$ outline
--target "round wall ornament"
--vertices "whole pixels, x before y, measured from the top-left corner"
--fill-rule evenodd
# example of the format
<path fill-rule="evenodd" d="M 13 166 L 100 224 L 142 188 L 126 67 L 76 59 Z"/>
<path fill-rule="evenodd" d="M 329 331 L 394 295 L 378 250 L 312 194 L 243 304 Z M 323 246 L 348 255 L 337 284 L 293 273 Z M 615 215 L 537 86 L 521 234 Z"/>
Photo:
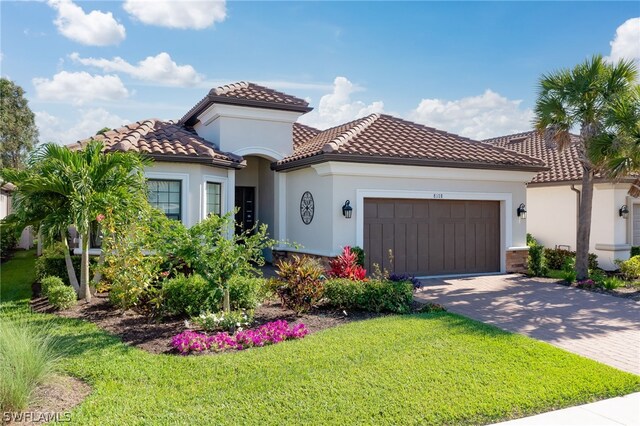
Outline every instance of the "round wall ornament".
<path fill-rule="evenodd" d="M 302 220 L 304 224 L 310 224 L 313 219 L 314 215 L 315 207 L 314 200 L 312 195 L 309 191 L 305 191 L 302 196 L 300 203 L 300 215 Z"/>

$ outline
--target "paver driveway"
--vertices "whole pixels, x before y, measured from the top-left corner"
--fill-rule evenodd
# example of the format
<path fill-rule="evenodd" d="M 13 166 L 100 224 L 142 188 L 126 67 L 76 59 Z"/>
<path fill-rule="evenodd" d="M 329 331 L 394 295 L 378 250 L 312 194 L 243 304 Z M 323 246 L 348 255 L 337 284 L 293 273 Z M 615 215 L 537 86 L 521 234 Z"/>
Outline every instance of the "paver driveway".
<path fill-rule="evenodd" d="M 443 304 L 451 311 L 511 331 L 527 335 L 581 355 L 629 372 L 640 374 L 640 302 L 568 287 L 543 280 L 516 275 L 495 275 L 467 278 L 422 280 L 424 287 L 415 295 L 418 300 Z"/>

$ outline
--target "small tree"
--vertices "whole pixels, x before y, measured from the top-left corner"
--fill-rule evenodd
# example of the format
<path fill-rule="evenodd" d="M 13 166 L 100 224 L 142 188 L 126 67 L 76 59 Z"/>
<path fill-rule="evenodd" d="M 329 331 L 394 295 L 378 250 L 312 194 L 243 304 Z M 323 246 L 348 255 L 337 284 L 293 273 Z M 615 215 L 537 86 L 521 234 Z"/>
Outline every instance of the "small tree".
<path fill-rule="evenodd" d="M 33 150 L 38 141 L 38 130 L 35 124 L 35 117 L 28 105 L 28 101 L 24 97 L 24 90 L 9 79 L 4 78 L 0 78 L 0 168 L 4 167 L 21 168 L 28 153 Z"/>

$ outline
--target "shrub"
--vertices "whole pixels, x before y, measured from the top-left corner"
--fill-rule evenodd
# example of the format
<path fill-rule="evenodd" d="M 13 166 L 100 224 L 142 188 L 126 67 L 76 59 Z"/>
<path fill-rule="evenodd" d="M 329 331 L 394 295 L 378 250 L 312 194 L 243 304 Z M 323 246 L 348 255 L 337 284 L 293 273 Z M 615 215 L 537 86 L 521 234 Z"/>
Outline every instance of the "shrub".
<path fill-rule="evenodd" d="M 590 290 L 595 289 L 597 286 L 596 282 L 591 279 L 587 279 L 576 282 L 576 286 L 579 288 Z"/>
<path fill-rule="evenodd" d="M 562 267 L 562 276 L 565 281 L 569 283 L 575 282 L 577 278 L 577 273 L 575 269 L 575 257 L 566 257 L 564 263 Z"/>
<path fill-rule="evenodd" d="M 322 296 L 323 292 L 323 268 L 317 260 L 305 256 L 299 257 L 294 255 L 291 261 L 281 261 L 277 263 L 278 270 L 277 272 L 278 278 L 270 283 L 271 287 L 279 297 L 284 307 L 294 310 L 298 314 L 308 311 L 311 307 L 317 303 Z"/>
<path fill-rule="evenodd" d="M 555 249 L 546 248 L 544 251 L 544 256 L 547 262 L 548 268 L 556 270 L 561 270 L 567 258 L 574 258 L 575 260 L 576 252 L 574 251 L 570 251 L 562 249 Z M 589 269 L 596 269 L 598 266 L 597 259 L 597 255 L 590 253 L 589 256 Z"/>
<path fill-rule="evenodd" d="M 302 338 L 308 334 L 308 330 L 304 324 L 299 324 L 291 327 L 285 320 L 280 320 L 265 324 L 254 330 L 239 331 L 234 337 L 225 332 L 210 336 L 192 331 L 186 331 L 173 337 L 171 344 L 174 349 L 183 355 L 187 355 L 192 352 L 203 352 L 208 350 L 221 351 L 227 349 L 243 350 L 252 347 L 260 347 L 281 342 L 287 340 Z"/>
<path fill-rule="evenodd" d="M 528 257 L 527 265 L 529 274 L 537 277 L 544 276 L 548 273 L 548 269 L 547 264 L 545 257 L 544 246 L 535 244 L 529 246 Z"/>
<path fill-rule="evenodd" d="M 0 319 L 0 412 L 12 412 L 21 411 L 29 405 L 35 388 L 49 379 L 56 370 L 60 355 L 56 350 L 56 341 L 48 325 L 36 327 L 16 320 L 17 319 Z"/>
<path fill-rule="evenodd" d="M 604 281 L 607 277 L 606 273 L 602 270 L 600 269 L 590 270 L 589 278 L 593 280 L 597 285 L 602 285 Z"/>
<path fill-rule="evenodd" d="M 222 289 L 216 288 L 211 291 L 206 280 L 201 276 L 197 274 L 189 276 L 179 275 L 172 279 L 166 281 L 163 285 L 163 308 L 165 312 L 175 315 L 181 315 L 186 314 L 190 316 L 198 316 L 201 312 L 212 311 L 218 311 L 222 298 Z"/>
<path fill-rule="evenodd" d="M 616 260 L 616 264 L 619 266 L 621 275 L 628 280 L 634 280 L 640 278 L 640 255 L 632 257 L 625 261 Z"/>
<path fill-rule="evenodd" d="M 633 246 L 631 249 L 630 253 L 630 257 L 634 257 L 640 255 L 640 246 Z"/>
<path fill-rule="evenodd" d="M 378 312 L 409 313 L 413 299 L 413 286 L 411 282 L 405 281 L 383 281 L 379 280 L 361 281 L 355 281 L 347 279 L 333 279 L 325 282 L 325 296 L 331 305 L 345 309 L 360 309 L 368 311 Z"/>
<path fill-rule="evenodd" d="M 40 279 L 41 287 L 41 295 L 44 297 L 48 297 L 49 292 L 50 288 L 66 286 L 65 285 L 62 279 L 56 276 L 48 276 Z"/>
<path fill-rule="evenodd" d="M 345 246 L 341 255 L 330 261 L 330 270 L 328 271 L 328 275 L 333 278 L 348 278 L 354 280 L 364 280 L 366 277 L 366 270 L 357 263 L 357 256 L 351 249 L 349 246 Z"/>
<path fill-rule="evenodd" d="M 47 294 L 49 302 L 54 308 L 58 310 L 62 310 L 67 309 L 73 306 L 77 303 L 77 295 L 74 289 L 66 284 L 61 286 L 54 286 L 49 288 Z"/>
<path fill-rule="evenodd" d="M 356 264 L 359 266 L 364 267 L 365 263 L 365 253 L 363 249 L 361 247 L 357 246 L 353 246 L 352 248 L 351 246 L 351 252 L 356 255 Z"/>
<path fill-rule="evenodd" d="M 0 258 L 6 258 L 15 247 L 17 243 L 20 234 L 18 228 L 14 224 L 10 224 L 0 220 Z"/>
<path fill-rule="evenodd" d="M 607 277 L 609 278 L 605 278 L 602 282 L 602 287 L 608 290 L 613 290 L 617 288 L 621 287 L 625 285 L 624 281 L 616 277 Z"/>
<path fill-rule="evenodd" d="M 237 329 L 250 325 L 253 321 L 253 314 L 251 311 L 247 312 L 243 311 L 232 311 L 228 313 L 221 312 L 217 313 L 206 312 L 192 318 L 193 323 L 194 323 L 206 331 L 213 331 L 220 330 L 233 332 Z"/>
<path fill-rule="evenodd" d="M 535 239 L 531 233 L 527 233 L 526 236 L 526 242 L 528 246 L 537 246 L 538 244 L 537 240 Z"/>
<path fill-rule="evenodd" d="M 255 309 L 266 297 L 266 281 L 264 278 L 252 277 L 248 277 L 236 275 L 228 281 L 229 289 L 231 309 L 234 310 L 240 310 L 244 309 L 249 310 Z"/>
<path fill-rule="evenodd" d="M 41 280 L 47 276 L 56 276 L 62 279 L 65 284 L 70 285 L 68 273 L 65 262 L 64 251 L 66 249 L 62 243 L 58 242 L 51 246 L 44 249 L 42 255 L 36 259 L 35 268 L 36 279 Z M 80 277 L 81 256 L 72 255 L 71 258 L 78 281 Z M 90 276 L 93 276 L 97 261 L 96 257 L 90 257 Z"/>

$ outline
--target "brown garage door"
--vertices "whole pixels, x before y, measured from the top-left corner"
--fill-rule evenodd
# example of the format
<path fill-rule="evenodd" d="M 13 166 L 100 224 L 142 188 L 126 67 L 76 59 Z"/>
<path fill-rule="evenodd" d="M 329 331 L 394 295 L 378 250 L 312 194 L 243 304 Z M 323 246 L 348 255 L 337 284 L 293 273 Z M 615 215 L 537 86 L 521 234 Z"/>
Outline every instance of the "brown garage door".
<path fill-rule="evenodd" d="M 390 271 L 419 275 L 464 274 L 468 273 L 495 272 L 500 271 L 500 210 L 498 201 L 429 200 L 395 199 L 364 199 L 364 249 L 366 254 L 367 270 L 371 272 L 374 262 Z M 393 265 L 388 260 L 389 249 L 393 254 Z"/>

